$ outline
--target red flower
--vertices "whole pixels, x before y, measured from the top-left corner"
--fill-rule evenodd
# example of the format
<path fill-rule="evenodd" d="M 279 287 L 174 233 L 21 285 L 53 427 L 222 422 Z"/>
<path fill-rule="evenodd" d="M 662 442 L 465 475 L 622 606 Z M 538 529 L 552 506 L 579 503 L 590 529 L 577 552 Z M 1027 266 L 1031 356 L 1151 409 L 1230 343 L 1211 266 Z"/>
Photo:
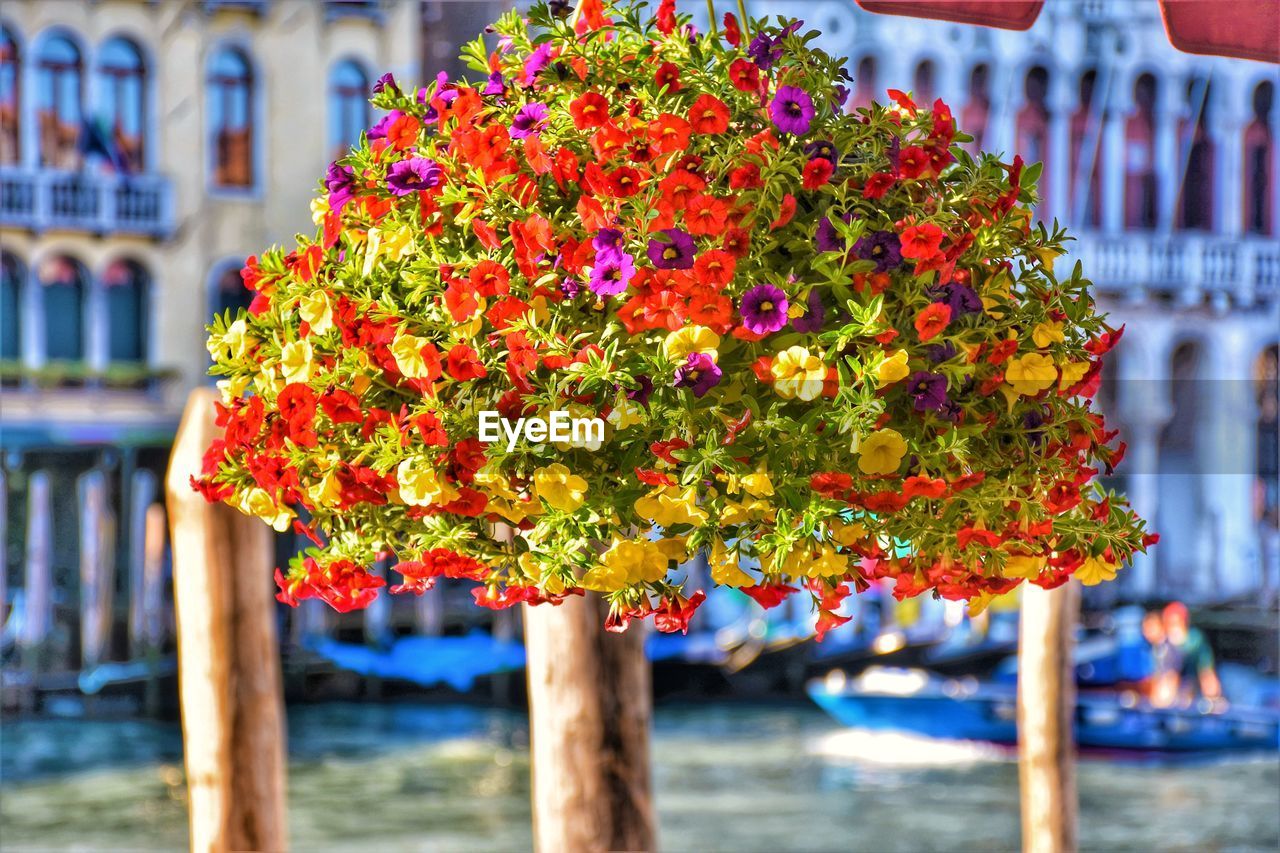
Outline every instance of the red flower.
<path fill-rule="evenodd" d="M 867 180 L 863 190 L 863 197 L 870 200 L 878 199 L 884 196 L 887 192 L 896 182 L 896 178 L 891 173 L 875 173 Z"/>
<path fill-rule="evenodd" d="M 705 194 L 699 194 L 691 200 L 685 212 L 686 229 L 694 236 L 719 235 L 724 231 L 730 208 L 725 201 Z"/>
<path fill-rule="evenodd" d="M 878 492 L 861 496 L 859 503 L 868 510 L 879 513 L 892 513 L 902 509 L 910 499 L 899 492 L 889 491 Z"/>
<path fill-rule="evenodd" d="M 678 67 L 672 62 L 665 62 L 660 65 L 658 70 L 655 75 L 655 83 L 660 88 L 666 85 L 668 93 L 673 93 L 681 90 L 679 71 Z"/>
<path fill-rule="evenodd" d="M 664 35 L 668 35 L 674 31 L 676 23 L 676 19 L 675 0 L 661 0 L 656 16 L 656 28 Z"/>
<path fill-rule="evenodd" d="M 907 498 L 924 497 L 930 499 L 936 499 L 945 496 L 949 487 L 944 479 L 935 479 L 919 476 L 909 476 L 903 483 L 903 495 Z"/>
<path fill-rule="evenodd" d="M 482 296 L 491 297 L 509 293 L 510 274 L 502 265 L 494 261 L 486 259 L 476 264 L 469 274 L 469 281 L 474 291 Z"/>
<path fill-rule="evenodd" d="M 803 187 L 807 190 L 815 190 L 826 184 L 830 179 L 834 171 L 834 167 L 828 159 L 820 157 L 809 160 L 803 168 Z"/>
<path fill-rule="evenodd" d="M 654 609 L 654 626 L 659 632 L 672 633 L 678 630 L 687 635 L 690 620 L 707 595 L 702 591 L 697 591 L 687 599 L 678 594 L 670 598 L 664 598 L 659 606 Z"/>
<path fill-rule="evenodd" d="M 1052 514 L 1058 514 L 1068 511 L 1080 503 L 1081 495 L 1078 486 L 1068 481 L 1060 481 L 1050 489 L 1043 502 L 1044 507 Z"/>
<path fill-rule="evenodd" d="M 740 58 L 734 60 L 729 67 L 728 72 L 732 85 L 740 91 L 749 92 L 758 91 L 760 84 L 760 72 L 758 67 L 753 63 L 745 59 Z"/>
<path fill-rule="evenodd" d="M 790 594 L 796 592 L 797 588 L 782 584 L 760 584 L 748 587 L 741 587 L 740 591 L 746 594 L 754 600 L 764 609 L 769 609 L 778 605 Z"/>
<path fill-rule="evenodd" d="M 927 341 L 933 338 L 944 330 L 951 320 L 951 308 L 945 303 L 932 303 L 917 314 L 914 320 L 914 326 L 921 341 Z"/>
<path fill-rule="evenodd" d="M 904 258 L 920 259 L 929 258 L 939 253 L 940 246 L 944 236 L 942 230 L 936 225 L 927 222 L 920 225 L 912 226 L 904 230 L 900 237 L 901 245 L 901 253 Z"/>
<path fill-rule="evenodd" d="M 725 13 L 723 19 L 723 25 L 725 32 L 725 38 L 726 42 L 735 47 L 739 45 L 741 41 L 741 31 L 736 17 L 731 13 Z"/>
<path fill-rule="evenodd" d="M 727 105 L 720 100 L 710 95 L 702 94 L 694 103 L 689 111 L 688 118 L 695 132 L 702 134 L 719 134 L 725 132 L 729 126 L 729 111 Z"/>
<path fill-rule="evenodd" d="M 770 230 L 776 230 L 783 227 L 791 221 L 797 209 L 797 203 L 795 198 L 792 194 L 788 193 L 783 196 L 778 217 L 770 223 Z"/>
<path fill-rule="evenodd" d="M 888 89 L 887 93 L 890 99 L 894 101 L 907 110 L 914 112 L 919 108 L 910 97 L 901 91 L 896 89 Z"/>
<path fill-rule="evenodd" d="M 839 499 L 843 499 L 844 496 L 852 486 L 852 478 L 849 474 L 837 472 L 824 472 L 813 475 L 810 479 L 810 485 L 813 490 L 827 497 Z"/>
<path fill-rule="evenodd" d="M 819 611 L 819 616 L 815 628 L 815 637 L 818 642 L 822 642 L 828 632 L 852 620 L 852 616 L 841 616 L 830 610 L 823 609 Z"/>
<path fill-rule="evenodd" d="M 408 114 L 401 114 L 391 125 L 387 130 L 386 138 L 395 150 L 405 150 L 415 146 L 420 129 L 420 121 L 415 117 Z"/>
<path fill-rule="evenodd" d="M 586 92 L 570 103 L 570 112 L 578 130 L 602 126 L 609 118 L 609 101 L 602 95 L 595 92 Z"/>
<path fill-rule="evenodd" d="M 455 380 L 462 381 L 483 378 L 486 374 L 485 368 L 479 359 L 476 350 L 464 344 L 457 344 L 449 351 L 446 361 L 446 368 L 448 372 Z"/>
<path fill-rule="evenodd" d="M 998 546 L 1004 541 L 1004 537 L 994 531 L 977 529 L 971 526 L 967 526 L 956 532 L 957 548 L 964 549 L 972 542 L 976 542 L 984 547 L 993 548 Z"/>
<path fill-rule="evenodd" d="M 923 148 L 916 146 L 911 146 L 901 150 L 898 160 L 898 170 L 901 177 L 908 179 L 917 179 L 930 169 L 930 156 Z"/>
<path fill-rule="evenodd" d="M 648 132 L 649 137 L 660 152 L 665 153 L 683 151 L 688 147 L 692 131 L 692 127 L 689 122 L 673 114 L 663 113 L 653 122 L 649 125 Z"/>
<path fill-rule="evenodd" d="M 732 254 L 722 250 L 709 250 L 699 255 L 694 264 L 693 271 L 701 283 L 722 286 L 728 285 L 734 277 L 736 265 L 736 260 Z"/>

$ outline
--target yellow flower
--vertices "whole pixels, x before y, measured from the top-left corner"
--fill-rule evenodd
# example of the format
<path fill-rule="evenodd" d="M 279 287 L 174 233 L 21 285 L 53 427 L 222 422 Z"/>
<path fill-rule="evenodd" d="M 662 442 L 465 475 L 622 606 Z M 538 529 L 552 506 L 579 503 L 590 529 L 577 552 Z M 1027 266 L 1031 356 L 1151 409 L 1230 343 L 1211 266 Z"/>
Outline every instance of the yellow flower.
<path fill-rule="evenodd" d="M 396 468 L 401 500 L 406 504 L 416 506 L 442 505 L 450 503 L 458 497 L 458 491 L 443 479 L 425 458 L 413 457 L 402 461 Z"/>
<path fill-rule="evenodd" d="M 399 332 L 389 348 L 395 360 L 399 369 L 404 376 L 411 379 L 426 378 L 430 376 L 430 370 L 421 353 L 422 348 L 430 342 L 425 338 L 419 337 L 403 332 Z"/>
<path fill-rule="evenodd" d="M 220 337 L 211 335 L 206 345 L 211 355 L 217 358 L 224 349 L 229 358 L 240 359 L 248 357 L 256 341 L 248 332 L 247 324 L 244 318 L 239 318 L 231 323 Z"/>
<path fill-rule="evenodd" d="M 365 262 L 362 273 L 365 278 L 370 276 L 380 256 L 385 255 L 394 260 L 402 260 L 416 252 L 416 245 L 413 240 L 413 233 L 408 225 L 404 225 L 392 233 L 384 233 L 376 227 L 369 230 L 365 250 Z"/>
<path fill-rule="evenodd" d="M 663 342 L 663 350 L 666 357 L 671 361 L 679 365 L 683 364 L 690 353 L 705 353 L 716 359 L 720 339 L 718 335 L 706 327 L 695 325 L 690 325 L 670 333 Z"/>
<path fill-rule="evenodd" d="M 867 533 L 865 526 L 856 522 L 847 522 L 837 519 L 830 519 L 827 523 L 831 533 L 831 538 L 837 543 L 847 547 L 852 545 L 865 537 Z"/>
<path fill-rule="evenodd" d="M 550 506 L 564 512 L 573 512 L 583 504 L 587 483 L 585 479 L 572 473 L 566 466 L 559 462 L 534 470 L 533 477 L 536 494 Z"/>
<path fill-rule="evenodd" d="M 341 502 L 341 488 L 333 469 L 323 475 L 321 479 L 311 486 L 308 490 L 308 496 L 314 504 L 326 507 L 337 507 Z"/>
<path fill-rule="evenodd" d="M 1032 331 L 1032 340 L 1038 348 L 1046 348 L 1055 343 L 1063 343 L 1065 339 L 1063 324 L 1059 322 L 1039 323 Z"/>
<path fill-rule="evenodd" d="M 764 518 L 769 516 L 772 507 L 768 502 L 761 500 L 754 500 L 747 502 L 726 501 L 719 520 L 722 525 L 731 525 Z"/>
<path fill-rule="evenodd" d="M 1060 388 L 1066 389 L 1080 382 L 1088 372 L 1091 366 L 1090 362 L 1065 362 L 1060 365 L 1061 371 Z"/>
<path fill-rule="evenodd" d="M 330 210 L 327 199 L 321 196 L 314 197 L 310 204 L 311 218 L 314 224 L 318 226 L 322 224 L 327 216 Z"/>
<path fill-rule="evenodd" d="M 636 500 L 634 508 L 637 513 L 664 528 L 680 524 L 699 525 L 706 521 L 707 513 L 696 506 L 696 496 L 693 487 L 682 488 L 674 486 L 656 488 L 653 492 Z"/>
<path fill-rule="evenodd" d="M 908 376 L 910 372 L 907 365 L 908 355 L 905 350 L 896 350 L 881 362 L 876 371 L 877 381 L 877 388 L 882 388 L 902 380 Z"/>
<path fill-rule="evenodd" d="M 239 496 L 238 507 L 243 513 L 257 517 L 268 523 L 278 532 L 283 532 L 288 529 L 294 516 L 293 512 L 287 507 L 278 506 L 273 498 L 263 489 L 255 487 L 248 490 Z"/>
<path fill-rule="evenodd" d="M 1006 372 L 1006 380 L 1014 390 L 1023 395 L 1032 396 L 1050 387 L 1058 378 L 1058 370 L 1052 359 L 1047 355 L 1036 353 L 1027 353 L 1010 362 Z"/>
<path fill-rule="evenodd" d="M 740 483 L 749 495 L 759 498 L 768 497 L 775 493 L 770 479 L 767 473 L 763 471 L 758 471 L 740 478 Z"/>
<path fill-rule="evenodd" d="M 587 572 L 581 582 L 584 587 L 599 591 L 612 591 L 634 583 L 658 581 L 665 576 L 669 560 L 657 543 L 645 539 L 637 540 L 616 540 L 601 557 L 600 564 Z"/>
<path fill-rule="evenodd" d="M 804 347 L 797 345 L 784 350 L 772 361 L 771 372 L 775 380 L 775 389 L 779 395 L 785 398 L 798 398 L 804 401 L 811 401 L 821 394 L 827 370 L 820 357 L 813 355 Z"/>
<path fill-rule="evenodd" d="M 688 536 L 675 536 L 673 537 L 666 537 L 656 540 L 656 544 L 659 549 L 669 561 L 684 562 L 688 557 Z"/>
<path fill-rule="evenodd" d="M 1120 567 L 1118 563 L 1107 561 L 1100 557 L 1090 556 L 1083 563 L 1074 574 L 1084 585 L 1089 586 L 1097 585 L 1105 581 L 1109 581 L 1115 578 Z"/>
<path fill-rule="evenodd" d="M 219 390 L 224 405 L 230 405 L 234 400 L 243 396 L 250 380 L 249 376 L 241 375 L 217 381 L 216 386 Z"/>
<path fill-rule="evenodd" d="M 299 315 L 309 326 L 313 333 L 323 335 L 333 327 L 331 307 L 328 296 L 322 289 L 316 289 L 299 301 Z"/>
<path fill-rule="evenodd" d="M 892 474 L 896 472 L 907 449 L 906 442 L 897 431 L 890 429 L 880 429 L 869 436 L 860 444 L 858 465 L 861 472 L 870 475 Z"/>
<path fill-rule="evenodd" d="M 745 572 L 740 569 L 736 552 L 729 551 L 722 539 L 717 538 L 714 542 L 709 557 L 712 581 L 722 586 L 741 587 L 752 586 L 756 585 L 756 580 Z"/>
<path fill-rule="evenodd" d="M 844 575 L 848 570 L 848 559 L 840 555 L 829 545 L 824 545 L 815 552 L 807 544 L 798 547 L 789 554 L 790 570 L 793 574 L 810 578 L 840 576 Z"/>
<path fill-rule="evenodd" d="M 1031 579 L 1038 577 L 1044 570 L 1047 562 L 1045 557 L 1028 555 L 1012 555 L 1007 559 L 1002 573 L 1004 577 Z"/>
<path fill-rule="evenodd" d="M 646 411 L 642 406 L 620 393 L 617 398 L 614 406 L 606 420 L 611 425 L 617 430 L 623 430 L 633 425 L 644 423 Z"/>
<path fill-rule="evenodd" d="M 282 350 L 280 368 L 286 383 L 292 383 L 296 382 L 305 383 L 310 379 L 314 371 L 312 347 L 308 341 L 300 340 L 285 345 Z"/>

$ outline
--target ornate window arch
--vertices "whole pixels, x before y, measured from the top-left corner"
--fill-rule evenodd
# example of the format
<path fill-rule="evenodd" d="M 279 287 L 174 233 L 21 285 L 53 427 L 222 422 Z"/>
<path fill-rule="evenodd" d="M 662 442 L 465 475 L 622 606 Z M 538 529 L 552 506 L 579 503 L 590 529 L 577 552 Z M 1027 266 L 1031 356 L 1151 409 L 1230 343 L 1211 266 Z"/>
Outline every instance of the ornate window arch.
<path fill-rule="evenodd" d="M 132 40 L 122 36 L 116 36 L 103 43 L 97 58 L 99 121 L 98 131 L 108 136 L 106 140 L 115 165 L 122 171 L 137 172 L 144 169 L 148 131 L 147 113 L 148 91 L 148 68 L 142 52 Z"/>
<path fill-rule="evenodd" d="M 214 51 L 208 64 L 206 82 L 209 110 L 208 144 L 212 153 L 212 183 L 215 187 L 247 189 L 253 187 L 256 181 L 255 96 L 255 73 L 247 53 L 239 47 L 224 45 Z"/>
<path fill-rule="evenodd" d="M 1135 79 L 1133 87 L 1134 108 L 1125 125 L 1124 173 L 1125 177 L 1125 227 L 1131 229 L 1151 229 L 1157 226 L 1159 214 L 1159 183 L 1156 168 L 1156 113 L 1160 91 L 1158 79 L 1151 72 L 1144 72 Z"/>
<path fill-rule="evenodd" d="M 0 361 L 13 362 L 22 360 L 23 354 L 22 344 L 23 328 L 22 317 L 24 309 L 24 292 L 26 288 L 27 274 L 26 267 L 17 256 L 7 251 L 0 251 Z"/>
<path fill-rule="evenodd" d="M 106 324 L 106 354 L 108 362 L 127 363 L 144 363 L 148 361 L 150 324 L 150 300 L 151 278 L 146 268 L 140 263 L 131 259 L 117 259 L 107 266 L 101 278 Z"/>
<path fill-rule="evenodd" d="M 74 170 L 80 166 L 80 138 L 83 126 L 83 53 L 70 35 L 59 29 L 43 35 L 35 50 L 36 98 L 40 164 L 52 168 Z"/>
<path fill-rule="evenodd" d="M 21 132 L 22 116 L 21 94 L 22 88 L 22 53 L 17 37 L 7 25 L 0 23 L 0 164 L 15 164 L 22 161 L 22 136 Z"/>
<path fill-rule="evenodd" d="M 1275 87 L 1271 81 L 1265 79 L 1255 87 L 1251 98 L 1252 118 L 1245 131 L 1244 144 L 1244 185 L 1245 199 L 1244 224 L 1246 233 L 1274 235 L 1273 211 L 1275 192 L 1273 118 Z"/>
<path fill-rule="evenodd" d="M 368 100 L 370 89 L 370 78 L 363 65 L 355 60 L 347 58 L 339 61 L 332 66 L 329 77 L 329 146 L 335 157 L 344 155 L 349 147 L 358 141 L 361 133 L 368 128 L 371 122 L 371 109 Z"/>
<path fill-rule="evenodd" d="M 85 360 L 87 352 L 87 337 L 86 308 L 90 287 L 90 278 L 84 265 L 71 255 L 59 254 L 44 259 L 38 264 L 37 271 L 39 310 L 42 320 L 44 360 L 50 362 L 80 362 Z"/>

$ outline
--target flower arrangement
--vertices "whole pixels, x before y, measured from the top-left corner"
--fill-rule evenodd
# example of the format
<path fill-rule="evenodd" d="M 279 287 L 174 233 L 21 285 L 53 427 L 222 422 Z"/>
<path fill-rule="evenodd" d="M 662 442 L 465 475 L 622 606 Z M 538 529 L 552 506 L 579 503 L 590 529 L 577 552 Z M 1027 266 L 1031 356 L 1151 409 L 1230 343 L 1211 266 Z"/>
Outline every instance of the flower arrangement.
<path fill-rule="evenodd" d="M 1104 355 L 1121 336 L 1100 318 L 1080 269 L 1055 271 L 1067 235 L 1030 219 L 1039 167 L 970 156 L 946 104 L 919 105 L 893 89 L 888 104 L 848 110 L 845 64 L 814 48 L 800 23 L 738 20 L 701 34 L 665 0 L 656 12 L 588 0 L 573 14 L 544 5 L 502 17 L 493 53 L 479 39 L 464 51 L 480 82 L 438 79 L 417 91 L 379 80 L 372 103 L 387 114 L 329 171 L 313 208 L 318 233 L 248 260 L 242 278 L 255 297 L 246 314 L 216 318 L 208 339 L 223 394 L 218 420 L 225 434 L 210 447 L 195 487 L 283 530 L 293 525 L 316 543 L 276 577 L 284 603 L 317 596 L 341 611 L 367 606 L 385 582 L 365 567 L 393 558 L 397 592 L 422 593 L 440 577 L 472 579 L 478 605 L 553 602 L 589 589 L 608 596 L 612 630 L 652 615 L 659 630 L 683 630 L 705 593 L 685 591 L 678 565 L 706 551 L 714 583 L 737 587 L 768 608 L 803 587 L 819 609 L 819 634 L 842 622 L 841 599 L 880 578 L 894 578 L 897 597 L 932 592 L 980 607 L 1020 583 L 1101 582 L 1154 540 L 1123 500 L 1093 481 L 1124 455 L 1090 404 Z M 477 433 L 483 411 L 514 419 L 560 412 L 606 422 L 602 441 L 482 442 Z"/>

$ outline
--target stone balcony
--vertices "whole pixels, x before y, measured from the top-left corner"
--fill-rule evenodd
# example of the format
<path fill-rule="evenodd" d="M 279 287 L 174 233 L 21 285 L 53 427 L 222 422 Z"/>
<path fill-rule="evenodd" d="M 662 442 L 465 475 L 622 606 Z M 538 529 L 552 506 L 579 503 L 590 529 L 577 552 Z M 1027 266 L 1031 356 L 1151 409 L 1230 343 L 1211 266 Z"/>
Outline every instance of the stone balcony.
<path fill-rule="evenodd" d="M 39 232 L 54 230 L 87 232 L 98 235 L 125 234 L 162 238 L 172 233 L 174 219 L 171 184 L 168 178 L 155 174 L 127 175 L 100 175 L 17 166 L 0 167 L 0 226 Z"/>
<path fill-rule="evenodd" d="M 1280 243 L 1265 237 L 1234 238 L 1186 231 L 1169 234 L 1130 232 L 1118 234 L 1078 232 L 1076 242 L 1068 244 L 1070 262 L 1081 261 L 1086 275 L 1101 292 L 1137 302 L 1154 297 L 1185 307 L 1208 304 L 1219 310 L 1242 309 L 1275 303 L 1280 296 Z M 1063 261 L 1058 273 L 1064 274 L 1071 268 Z"/>

